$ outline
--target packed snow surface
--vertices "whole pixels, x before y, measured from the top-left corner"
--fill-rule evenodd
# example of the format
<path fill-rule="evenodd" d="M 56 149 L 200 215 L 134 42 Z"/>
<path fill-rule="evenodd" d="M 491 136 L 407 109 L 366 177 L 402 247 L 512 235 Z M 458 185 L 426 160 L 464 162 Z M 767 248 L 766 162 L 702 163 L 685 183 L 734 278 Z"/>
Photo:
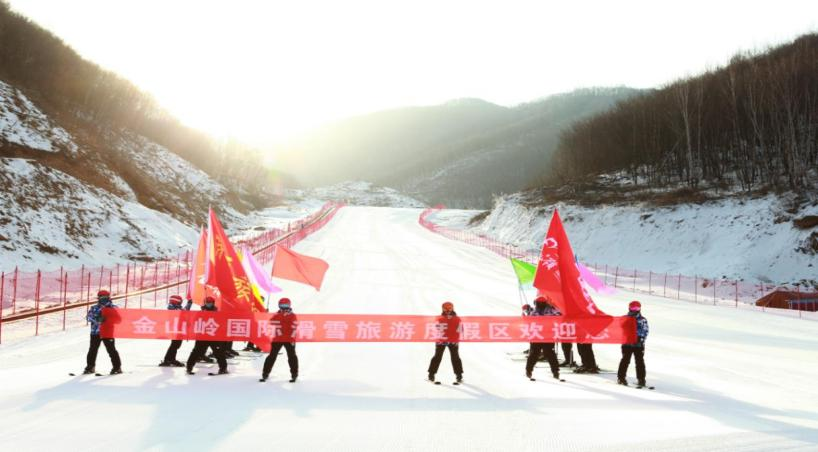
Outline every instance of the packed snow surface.
<path fill-rule="evenodd" d="M 434 451 L 658 450 L 665 451 L 741 450 L 745 451 L 818 450 L 818 400 L 815 322 L 639 295 L 651 327 L 646 356 L 649 383 L 658 387 L 653 391 L 617 386 L 614 374 L 576 375 L 564 371 L 565 383 L 554 382 L 546 368 L 535 368 L 536 383 L 524 378 L 524 363 L 510 359 L 508 352 L 522 352 L 526 344 L 462 343 L 466 385 L 452 387 L 453 373 L 446 357 L 438 375 L 444 385 L 436 386 L 424 381 L 434 346 L 429 343 L 298 344 L 301 374 L 298 383 L 289 384 L 285 356 L 279 356 L 269 382 L 258 383 L 264 358 L 245 354 L 231 362 L 229 376 L 207 377 L 207 365 L 198 365 L 198 375 L 186 376 L 183 369 L 157 368 L 168 341 L 117 340 L 126 374 L 113 377 L 68 377 L 83 368 L 89 333 L 81 328 L 0 346 L 0 442 L 5 450 L 233 450 L 364 451 L 397 450 Z M 519 315 L 521 295 L 508 261 L 488 251 L 433 234 L 416 224 L 420 209 L 346 207 L 329 224 L 296 247 L 297 251 L 324 259 L 331 264 L 321 291 L 277 279 L 300 313 L 437 314 L 443 301 L 452 300 L 459 315 Z M 633 295 L 623 292 L 611 297 L 596 296 L 596 301 L 607 313 L 622 314 Z M 618 345 L 595 345 L 599 366 L 614 370 L 620 357 Z M 96 369 L 107 371 L 109 362 L 103 348 Z M 184 360 L 193 346 L 185 342 L 179 356 Z"/>

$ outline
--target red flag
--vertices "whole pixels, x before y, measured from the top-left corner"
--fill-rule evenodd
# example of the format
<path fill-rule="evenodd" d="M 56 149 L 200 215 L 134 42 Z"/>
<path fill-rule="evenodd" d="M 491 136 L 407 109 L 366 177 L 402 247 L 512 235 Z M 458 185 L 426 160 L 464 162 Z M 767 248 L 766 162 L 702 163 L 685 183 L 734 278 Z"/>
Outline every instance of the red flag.
<path fill-rule="evenodd" d="M 212 208 L 209 213 L 208 261 L 207 284 L 213 286 L 218 289 L 220 297 L 217 301 L 220 305 L 220 309 L 224 311 L 243 311 L 260 312 L 265 310 L 260 301 L 254 296 L 251 285 L 235 250 L 229 240 Z"/>
<path fill-rule="evenodd" d="M 538 290 L 538 294 L 550 297 L 556 307 L 567 317 L 602 316 L 607 315 L 598 308 L 580 281 L 580 275 L 575 262 L 575 258 L 558 212 L 555 209 L 542 250 L 533 284 Z"/>
<path fill-rule="evenodd" d="M 197 248 L 194 253 L 190 272 L 187 296 L 197 304 L 202 305 L 204 302 L 204 298 L 208 295 L 214 295 L 206 287 L 204 277 L 205 277 L 206 253 L 206 248 L 208 241 L 206 231 L 202 228 Z"/>
<path fill-rule="evenodd" d="M 280 245 L 276 245 L 276 251 L 272 271 L 272 276 L 299 282 L 313 286 L 316 290 L 320 290 L 324 275 L 330 265 L 321 259 L 300 254 L 295 252 Z"/>

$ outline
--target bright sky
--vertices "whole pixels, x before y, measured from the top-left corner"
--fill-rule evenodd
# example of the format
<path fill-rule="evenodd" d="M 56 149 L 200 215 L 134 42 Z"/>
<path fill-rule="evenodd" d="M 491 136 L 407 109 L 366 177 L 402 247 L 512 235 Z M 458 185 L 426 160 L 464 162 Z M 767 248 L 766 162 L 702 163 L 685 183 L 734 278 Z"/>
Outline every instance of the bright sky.
<path fill-rule="evenodd" d="M 103 0 L 7 0 L 13 8 L 53 32 L 85 57 L 129 79 L 152 94 L 183 121 L 221 137 L 230 136 L 258 144 L 268 143 L 335 119 L 400 106 L 438 104 L 454 98 L 475 97 L 503 105 L 512 105 L 580 87 L 626 85 L 639 88 L 652 87 L 726 63 L 736 51 L 759 49 L 790 40 L 805 32 L 818 31 L 818 0 L 743 1 L 590 1 L 370 0 L 317 1 Z"/>

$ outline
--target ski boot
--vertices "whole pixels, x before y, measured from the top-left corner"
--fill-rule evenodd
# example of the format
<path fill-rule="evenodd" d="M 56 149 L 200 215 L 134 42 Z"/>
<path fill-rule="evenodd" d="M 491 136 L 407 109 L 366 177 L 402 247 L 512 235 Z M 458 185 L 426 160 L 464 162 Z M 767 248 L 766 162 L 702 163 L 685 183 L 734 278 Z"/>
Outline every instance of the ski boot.
<path fill-rule="evenodd" d="M 177 360 L 175 360 L 170 363 L 170 365 L 173 367 L 185 367 L 185 364 Z"/>
<path fill-rule="evenodd" d="M 628 383 L 626 379 L 624 378 L 618 378 L 617 381 L 617 383 L 624 386 L 628 386 Z"/>
<path fill-rule="evenodd" d="M 115 367 L 117 368 L 113 368 L 110 372 L 110 375 L 122 374 L 123 373 L 120 367 Z"/>
<path fill-rule="evenodd" d="M 82 374 L 94 374 L 95 372 L 95 368 L 91 367 L 87 367 L 83 370 Z"/>

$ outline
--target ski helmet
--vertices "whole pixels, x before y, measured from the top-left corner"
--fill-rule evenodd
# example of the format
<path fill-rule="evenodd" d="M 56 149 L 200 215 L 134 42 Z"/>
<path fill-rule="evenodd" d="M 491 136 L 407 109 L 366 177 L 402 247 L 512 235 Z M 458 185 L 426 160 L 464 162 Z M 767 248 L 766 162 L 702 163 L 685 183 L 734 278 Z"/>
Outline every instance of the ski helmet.
<path fill-rule="evenodd" d="M 447 301 L 442 304 L 442 309 L 445 311 L 452 311 L 454 310 L 454 306 L 452 302 Z"/>
<path fill-rule="evenodd" d="M 97 296 L 99 298 L 105 298 L 110 297 L 110 292 L 107 290 L 106 290 L 103 289 L 98 291 Z"/>
<path fill-rule="evenodd" d="M 281 298 L 278 302 L 278 305 L 280 309 L 287 309 L 291 308 L 291 302 L 289 298 L 283 297 L 285 298 Z"/>
<path fill-rule="evenodd" d="M 211 296 L 207 296 L 204 301 L 206 305 L 208 303 L 214 303 L 215 305 L 215 298 Z"/>
<path fill-rule="evenodd" d="M 629 307 L 629 311 L 640 311 L 641 309 L 641 304 L 639 301 L 633 300 L 635 301 L 630 302 Z"/>
<path fill-rule="evenodd" d="M 171 297 L 170 295 L 169 301 L 172 305 L 173 304 L 177 305 L 182 303 L 182 297 L 179 295 L 172 295 Z"/>

